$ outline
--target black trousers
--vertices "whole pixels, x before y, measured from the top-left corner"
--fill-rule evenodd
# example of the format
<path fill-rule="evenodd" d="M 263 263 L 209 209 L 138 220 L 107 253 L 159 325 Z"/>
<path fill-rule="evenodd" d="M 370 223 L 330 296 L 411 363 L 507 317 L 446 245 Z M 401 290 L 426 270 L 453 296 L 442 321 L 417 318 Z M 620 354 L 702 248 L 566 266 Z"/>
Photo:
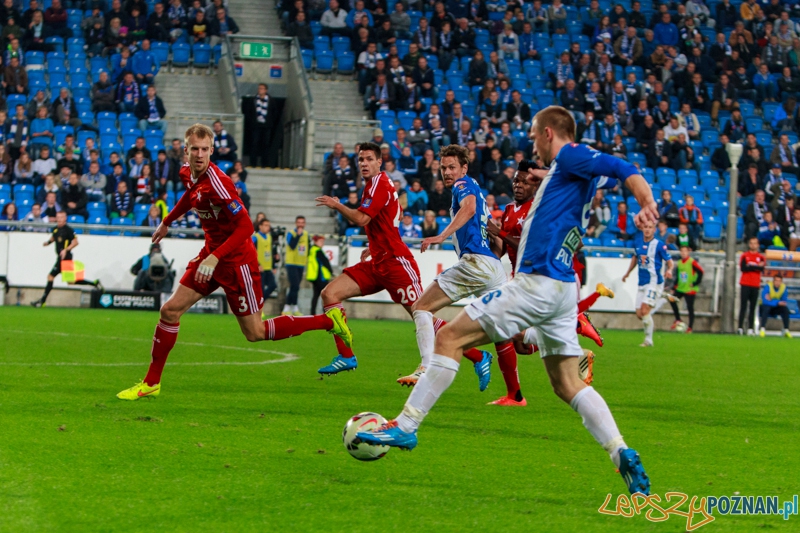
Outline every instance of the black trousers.
<path fill-rule="evenodd" d="M 766 328 L 766 324 L 769 317 L 778 317 L 782 318 L 784 329 L 789 329 L 790 314 L 787 306 L 770 306 L 762 305 L 760 308 L 760 322 L 761 328 Z"/>
<path fill-rule="evenodd" d="M 690 294 L 675 291 L 674 296 L 679 299 L 684 299 L 686 303 L 689 319 L 688 327 L 693 328 L 695 314 L 694 311 L 694 305 L 696 294 Z M 675 320 L 681 320 L 680 313 L 677 302 L 670 302 L 675 318 Z"/>
<path fill-rule="evenodd" d="M 261 271 L 262 294 L 265 301 L 267 300 L 277 287 L 274 274 L 271 270 Z"/>
<path fill-rule="evenodd" d="M 311 303 L 310 315 L 315 315 L 318 301 L 322 291 L 329 282 L 329 281 L 318 279 L 313 282 L 313 293 Z"/>
<path fill-rule="evenodd" d="M 755 313 L 756 306 L 760 295 L 760 287 L 741 286 L 739 321 L 738 329 L 743 329 L 744 320 L 747 312 L 749 309 L 748 329 L 754 329 Z"/>
<path fill-rule="evenodd" d="M 268 163 L 268 159 L 271 135 L 271 129 L 267 126 L 257 125 L 253 130 L 251 138 L 250 165 L 256 167 L 266 167 Z M 261 164 L 258 163 L 260 159 Z"/>

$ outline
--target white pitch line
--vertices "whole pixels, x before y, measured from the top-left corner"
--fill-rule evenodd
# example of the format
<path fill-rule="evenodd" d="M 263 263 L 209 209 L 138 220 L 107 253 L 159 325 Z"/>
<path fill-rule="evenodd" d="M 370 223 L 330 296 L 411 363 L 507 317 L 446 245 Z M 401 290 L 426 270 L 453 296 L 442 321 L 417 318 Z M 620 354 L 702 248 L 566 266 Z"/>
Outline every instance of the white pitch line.
<path fill-rule="evenodd" d="M 299 359 L 299 355 L 270 350 L 233 346 L 225 346 L 194 342 L 181 342 L 180 345 L 196 346 L 201 347 L 252 352 L 256 353 L 280 355 L 280 359 L 244 362 L 230 361 L 186 362 L 170 362 L 170 366 L 180 365 L 187 366 L 229 365 L 236 366 L 252 366 L 290 362 Z M 139 362 L 102 363 L 84 362 L 8 362 L 0 361 L 0 366 L 72 366 L 105 367 L 140 366 L 148 364 L 146 359 Z M 14 330 L 0 330 L 0 334 L 6 333 L 61 336 L 66 337 L 78 337 L 119 341 L 152 343 L 150 338 L 128 338 L 112 336 L 102 336 L 65 332 Z"/>

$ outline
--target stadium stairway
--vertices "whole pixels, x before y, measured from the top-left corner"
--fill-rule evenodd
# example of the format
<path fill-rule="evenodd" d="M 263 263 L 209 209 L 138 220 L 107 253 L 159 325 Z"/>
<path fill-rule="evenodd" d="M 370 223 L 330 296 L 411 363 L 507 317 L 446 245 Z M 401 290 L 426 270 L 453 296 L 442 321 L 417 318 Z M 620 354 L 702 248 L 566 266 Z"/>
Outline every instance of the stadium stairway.
<path fill-rule="evenodd" d="M 284 169 L 264 169 L 248 168 L 247 188 L 251 199 L 251 215 L 254 219 L 257 212 L 264 211 L 274 227 L 279 226 L 293 228 L 296 216 L 306 216 L 308 231 L 320 233 L 333 233 L 337 231 L 336 219 L 329 216 L 329 209 L 315 207 L 314 199 L 321 194 L 321 177 L 319 172 Z"/>
<path fill-rule="evenodd" d="M 282 36 L 279 17 L 274 8 L 274 3 L 263 0 L 236 0 L 229 3 L 228 7 L 230 15 L 236 22 L 240 29 L 240 33 L 245 35 L 270 36 Z"/>
<path fill-rule="evenodd" d="M 358 142 L 368 140 L 371 136 L 364 138 L 363 128 L 355 127 L 333 126 L 332 122 L 337 120 L 360 121 L 369 118 L 368 113 L 363 108 L 363 98 L 358 94 L 357 82 L 349 79 L 345 80 L 310 79 L 309 83 L 314 104 L 314 113 L 316 120 L 314 155 L 314 167 L 321 170 L 323 166 L 324 154 L 332 150 L 335 142 L 341 142 L 348 153 L 352 151 L 354 145 Z"/>
<path fill-rule="evenodd" d="M 225 113 L 222 103 L 222 95 L 216 70 L 209 75 L 203 70 L 192 73 L 187 69 L 181 69 L 175 72 L 170 72 L 166 69 L 162 69 L 156 78 L 156 86 L 158 94 L 162 99 L 167 113 L 166 118 L 168 125 L 168 130 L 165 137 L 167 145 L 172 138 L 182 138 L 184 131 L 179 131 L 175 121 L 170 121 L 170 117 L 178 114 L 217 113 Z M 191 91 L 191 95 L 187 97 L 187 86 Z"/>

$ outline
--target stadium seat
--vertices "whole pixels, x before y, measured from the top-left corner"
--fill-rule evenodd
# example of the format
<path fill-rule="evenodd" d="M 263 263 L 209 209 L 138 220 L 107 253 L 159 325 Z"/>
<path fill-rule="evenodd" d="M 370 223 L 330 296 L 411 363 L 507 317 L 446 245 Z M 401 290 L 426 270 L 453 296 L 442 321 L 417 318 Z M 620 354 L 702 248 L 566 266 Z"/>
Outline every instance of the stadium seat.
<path fill-rule="evenodd" d="M 150 204 L 135 204 L 133 212 L 134 214 L 135 225 L 141 226 L 147 217 L 150 206 Z"/>
<path fill-rule="evenodd" d="M 662 167 L 657 169 L 656 174 L 657 183 L 663 188 L 666 188 L 677 183 L 677 179 L 674 169 Z"/>
<path fill-rule="evenodd" d="M 209 68 L 211 63 L 211 55 L 212 51 L 210 45 L 203 43 L 198 43 L 192 46 L 193 60 L 193 66 L 199 68 Z"/>
<path fill-rule="evenodd" d="M 316 72 L 323 74 L 329 74 L 333 71 L 333 66 L 334 56 L 332 52 L 328 50 L 322 50 L 320 51 L 315 51 L 316 63 Z"/>
<path fill-rule="evenodd" d="M 188 44 L 180 43 L 176 43 L 172 45 L 172 66 L 177 67 L 187 67 L 190 60 L 190 56 L 191 48 Z"/>
<path fill-rule="evenodd" d="M 314 54 L 312 50 L 304 49 L 301 52 L 304 68 L 307 70 L 311 70 L 313 65 L 313 60 Z"/>
<path fill-rule="evenodd" d="M 678 183 L 685 185 L 696 185 L 698 182 L 698 177 L 696 171 L 692 170 L 688 170 L 684 169 L 677 172 Z"/>
<path fill-rule="evenodd" d="M 352 74 L 355 70 L 355 56 L 351 52 L 345 51 L 337 55 L 337 73 L 344 75 L 348 75 Z"/>
<path fill-rule="evenodd" d="M 70 224 L 84 224 L 85 220 L 83 216 L 77 215 L 69 215 L 67 218 L 67 222 Z"/>
<path fill-rule="evenodd" d="M 703 240 L 710 242 L 719 242 L 722 237 L 722 231 L 723 229 L 722 224 L 717 217 L 711 216 L 704 221 L 703 230 Z"/>
<path fill-rule="evenodd" d="M 412 111 L 399 111 L 397 114 L 399 125 L 407 131 L 412 128 L 414 118 L 418 118 L 417 117 L 416 113 Z"/>
<path fill-rule="evenodd" d="M 166 65 L 169 59 L 170 44 L 166 42 L 154 41 L 151 44 L 151 49 L 153 53 L 160 63 L 162 65 Z M 96 58 L 92 58 L 93 61 Z"/>

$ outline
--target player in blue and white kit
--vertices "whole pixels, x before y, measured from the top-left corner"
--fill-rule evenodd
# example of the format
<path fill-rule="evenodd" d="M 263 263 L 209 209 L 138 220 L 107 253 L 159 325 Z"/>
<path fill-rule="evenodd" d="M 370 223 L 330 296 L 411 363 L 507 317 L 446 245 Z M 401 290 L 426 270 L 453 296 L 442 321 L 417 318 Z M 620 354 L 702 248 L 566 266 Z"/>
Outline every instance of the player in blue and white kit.
<path fill-rule="evenodd" d="M 416 430 L 440 396 L 452 383 L 458 370 L 462 349 L 510 338 L 531 325 L 536 327 L 541 355 L 555 393 L 581 415 L 585 427 L 610 455 L 631 492 L 649 493 L 650 483 L 636 451 L 626 445 L 606 403 L 596 391 L 579 379 L 578 358 L 582 353 L 575 329 L 577 312 L 576 291 L 572 260 L 587 221 L 583 214 L 590 209 L 596 177 L 607 176 L 620 180 L 630 189 L 642 208 L 635 218 L 635 223 L 656 222 L 658 210 L 649 186 L 633 165 L 574 142 L 576 124 L 570 113 L 561 106 L 551 106 L 537 113 L 532 123 L 530 134 L 534 144 L 534 151 L 550 169 L 533 173 L 541 182 L 526 220 L 520 241 L 515 278 L 467 306 L 453 321 L 439 331 L 435 341 L 435 355 L 397 418 L 370 432 L 359 432 L 358 437 L 365 442 L 411 449 L 417 445 Z"/>
<path fill-rule="evenodd" d="M 442 272 L 424 292 L 412 307 L 412 313 L 416 326 L 416 334 L 422 362 L 415 372 L 396 381 L 403 385 L 414 386 L 431 363 L 434 351 L 435 321 L 433 313 L 466 297 L 481 295 L 506 283 L 507 276 L 501 262 L 491 249 L 487 226 L 490 215 L 484 198 L 476 181 L 467 175 L 470 154 L 467 149 L 457 145 L 449 145 L 440 151 L 441 170 L 445 187 L 452 189 L 451 222 L 438 236 L 426 238 L 421 245 L 421 253 L 430 246 L 443 243 L 451 234 L 459 260 L 454 266 Z M 480 391 L 485 390 L 489 383 L 492 354 L 483 350 L 481 360 L 475 362 L 475 369 L 480 381 Z"/>
<path fill-rule="evenodd" d="M 654 322 L 651 311 L 656 304 L 656 300 L 663 294 L 664 277 L 672 278 L 673 261 L 667 250 L 666 244 L 655 238 L 655 225 L 651 222 L 646 222 L 641 225 L 642 234 L 637 234 L 634 240 L 634 253 L 628 270 L 622 279 L 623 283 L 638 264 L 638 289 L 635 304 L 636 315 L 642 321 L 645 334 L 644 342 L 639 346 L 646 347 L 653 347 L 653 336 Z M 662 277 L 662 268 L 665 263 L 667 268 Z"/>

